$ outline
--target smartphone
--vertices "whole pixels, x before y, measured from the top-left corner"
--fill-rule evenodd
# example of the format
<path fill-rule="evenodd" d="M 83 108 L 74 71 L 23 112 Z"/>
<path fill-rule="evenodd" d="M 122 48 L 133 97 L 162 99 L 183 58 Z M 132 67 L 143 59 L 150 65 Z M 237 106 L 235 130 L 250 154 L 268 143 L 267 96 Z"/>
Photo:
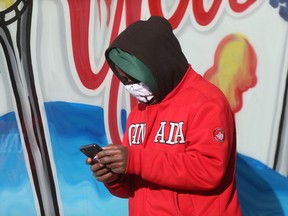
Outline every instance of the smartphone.
<path fill-rule="evenodd" d="M 94 157 L 96 156 L 98 152 L 102 151 L 102 148 L 98 145 L 94 143 L 92 144 L 85 145 L 80 147 L 80 151 L 86 155 L 87 157 L 92 158 L 93 163 L 95 163 L 100 162 Z"/>

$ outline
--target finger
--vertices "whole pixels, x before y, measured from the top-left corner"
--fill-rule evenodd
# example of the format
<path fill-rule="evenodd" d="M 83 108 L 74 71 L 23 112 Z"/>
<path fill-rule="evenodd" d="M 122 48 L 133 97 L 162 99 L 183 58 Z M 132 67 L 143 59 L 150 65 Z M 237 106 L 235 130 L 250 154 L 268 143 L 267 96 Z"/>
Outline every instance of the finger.
<path fill-rule="evenodd" d="M 111 144 L 102 148 L 103 150 L 108 152 L 111 151 L 115 150 L 116 151 L 120 151 L 124 148 L 123 147 L 122 145 Z"/>
<path fill-rule="evenodd" d="M 96 158 L 99 159 L 103 158 L 104 157 L 113 155 L 120 154 L 121 152 L 118 148 L 115 148 L 111 149 L 107 149 L 103 150 L 96 155 Z"/>
<path fill-rule="evenodd" d="M 107 173 L 111 172 L 111 170 L 105 167 L 103 167 L 103 168 L 98 170 L 95 172 L 93 172 L 93 175 L 96 177 L 100 177 L 107 174 Z"/>
<path fill-rule="evenodd" d="M 102 149 L 110 149 L 119 147 L 121 145 L 114 144 L 110 144 L 108 145 L 103 147 Z"/>
<path fill-rule="evenodd" d="M 100 176 L 95 176 L 96 179 L 101 182 L 105 182 L 104 183 L 110 179 L 113 175 L 114 174 L 110 171 L 111 172 L 108 172 Z"/>
<path fill-rule="evenodd" d="M 106 167 L 110 169 L 113 173 L 119 173 L 117 174 L 125 173 L 126 169 L 126 167 L 124 163 L 123 162 L 120 162 L 116 163 L 106 164 Z"/>
<path fill-rule="evenodd" d="M 125 169 L 122 168 L 124 167 L 117 167 L 110 170 L 114 173 L 121 174 L 125 173 Z"/>
<path fill-rule="evenodd" d="M 118 154 L 117 155 L 113 155 L 105 156 L 101 158 L 98 159 L 98 160 L 101 164 L 105 164 L 105 165 L 109 164 L 116 163 L 123 161 L 123 159 L 122 155 Z"/>
<path fill-rule="evenodd" d="M 92 165 L 91 164 L 90 170 L 91 168 L 92 172 L 95 172 L 105 167 L 106 166 L 100 163 L 96 163 Z"/>
<path fill-rule="evenodd" d="M 86 158 L 85 163 L 88 165 L 92 163 L 92 159 L 90 158 Z"/>

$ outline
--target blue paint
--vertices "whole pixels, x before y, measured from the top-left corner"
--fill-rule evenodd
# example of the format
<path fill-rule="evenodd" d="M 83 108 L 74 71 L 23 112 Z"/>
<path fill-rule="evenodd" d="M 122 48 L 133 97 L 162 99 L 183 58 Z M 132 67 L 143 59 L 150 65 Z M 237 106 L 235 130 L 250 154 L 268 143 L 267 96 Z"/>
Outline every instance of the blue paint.
<path fill-rule="evenodd" d="M 26 215 L 36 215 L 36 210 L 34 204 L 34 199 L 32 190 L 32 186 L 29 179 L 26 167 L 26 163 L 24 157 L 20 136 L 18 128 L 16 121 L 16 117 L 14 112 L 10 112 L 0 118 L 0 215 L 6 216 L 23 215 L 24 211 Z"/>
<path fill-rule="evenodd" d="M 124 109 L 121 110 L 121 116 L 120 114 L 121 118 L 121 127 L 123 134 L 125 133 L 126 129 L 126 125 L 127 115 L 127 111 Z"/>
<path fill-rule="evenodd" d="M 274 8 L 277 8 L 279 5 L 279 0 L 269 0 L 270 5 Z"/>
<path fill-rule="evenodd" d="M 288 178 L 283 176 L 276 172 L 272 169 L 268 167 L 264 164 L 252 158 L 245 156 L 241 154 L 237 154 L 237 167 L 236 172 L 238 188 L 240 203 L 243 210 L 243 216 L 252 216 L 257 215 L 266 216 L 281 216 L 288 215 Z"/>
<path fill-rule="evenodd" d="M 279 7 L 279 16 L 285 20 L 287 23 L 288 21 L 288 0 L 269 0 L 269 3 L 273 8 L 278 9 Z"/>
<path fill-rule="evenodd" d="M 85 164 L 85 156 L 80 152 L 79 147 L 85 144 L 95 142 L 103 146 L 107 145 L 107 137 L 104 125 L 104 110 L 100 107 L 75 103 L 61 102 L 51 102 L 45 103 L 45 107 L 48 123 L 54 161 L 56 168 L 57 181 L 61 199 L 59 200 L 63 209 L 64 215 L 75 216 L 81 215 L 114 216 L 124 216 L 128 215 L 127 200 L 114 197 L 107 190 L 102 183 L 97 182 L 92 175 L 89 166 Z M 21 215 L 24 211 L 26 215 L 36 215 L 33 195 L 27 172 L 19 133 L 16 122 L 15 114 L 13 112 L 0 117 L 0 215 L 10 216 Z M 244 216 L 257 215 L 288 215 L 288 179 L 256 160 L 238 153 L 236 174 L 239 194 L 240 203 L 242 207 Z M 123 109 L 120 114 L 121 122 L 121 126 L 124 134 L 127 116 L 127 112 Z"/>
<path fill-rule="evenodd" d="M 279 10 L 279 14 L 287 23 L 288 21 L 288 9 L 287 5 L 285 6 L 281 6 Z"/>
<path fill-rule="evenodd" d="M 85 164 L 86 156 L 81 153 L 79 149 L 81 145 L 92 143 L 97 143 L 101 146 L 107 145 L 108 143 L 104 125 L 104 110 L 100 107 L 82 104 L 63 102 L 50 102 L 45 104 L 45 107 L 51 140 L 54 159 L 57 171 L 57 175 L 64 215 L 88 215 L 95 215 L 99 216 L 110 215 L 128 215 L 127 210 L 127 200 L 114 197 L 108 191 L 102 183 L 97 182 L 93 176 L 89 166 Z"/>

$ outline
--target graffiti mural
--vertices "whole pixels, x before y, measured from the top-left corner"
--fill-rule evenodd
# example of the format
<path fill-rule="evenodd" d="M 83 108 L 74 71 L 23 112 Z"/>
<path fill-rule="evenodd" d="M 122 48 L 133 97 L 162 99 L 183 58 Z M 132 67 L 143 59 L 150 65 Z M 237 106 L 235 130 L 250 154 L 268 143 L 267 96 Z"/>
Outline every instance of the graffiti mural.
<path fill-rule="evenodd" d="M 102 184 L 95 180 L 85 162 L 85 157 L 79 150 L 79 146 L 90 143 L 97 143 L 104 146 L 110 143 L 120 143 L 125 130 L 126 117 L 137 101 L 128 95 L 109 69 L 104 57 L 105 50 L 114 38 L 128 25 L 139 19 L 145 20 L 152 15 L 166 17 L 172 26 L 192 67 L 206 79 L 220 88 L 226 96 L 235 114 L 238 137 L 237 181 L 239 186 L 239 195 L 244 215 L 288 215 L 288 170 L 280 173 L 275 169 L 280 149 L 284 149 L 288 147 L 278 136 L 288 134 L 288 125 L 281 123 L 287 112 L 285 97 L 287 89 L 288 49 L 288 2 L 275 0 L 265 1 L 245 0 L 210 1 L 188 0 L 175 1 L 165 0 L 114 0 L 95 1 L 91 0 L 0 0 L 0 207 L 0 215 L 50 215 L 128 215 L 127 200 L 113 197 Z"/>
<path fill-rule="evenodd" d="M 242 94 L 250 88 L 255 86 L 257 80 L 256 73 L 257 61 L 257 57 L 253 48 L 249 42 L 243 35 L 237 34 L 232 34 L 225 37 L 219 44 L 215 54 L 215 59 L 213 67 L 208 70 L 204 75 L 204 78 L 208 80 L 212 83 L 220 88 L 225 95 L 228 100 L 233 111 L 235 113 L 241 110 L 243 102 Z"/>

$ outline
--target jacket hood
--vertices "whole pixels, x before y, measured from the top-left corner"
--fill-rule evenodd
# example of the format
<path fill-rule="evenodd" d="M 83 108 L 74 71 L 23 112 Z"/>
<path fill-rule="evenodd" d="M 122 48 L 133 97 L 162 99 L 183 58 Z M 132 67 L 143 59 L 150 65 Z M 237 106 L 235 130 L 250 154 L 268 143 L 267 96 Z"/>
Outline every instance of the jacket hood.
<path fill-rule="evenodd" d="M 189 66 L 187 60 L 182 51 L 179 42 L 173 32 L 171 25 L 164 17 L 152 16 L 146 21 L 140 20 L 133 23 L 120 33 L 118 37 L 114 40 L 106 51 L 105 56 L 108 63 L 114 74 L 121 80 L 121 78 L 116 69 L 114 61 L 108 56 L 112 49 L 119 49 L 129 54 L 141 63 L 147 66 L 147 70 L 139 70 L 139 73 L 147 73 L 144 75 L 135 77 L 135 73 L 123 70 L 131 76 L 147 85 L 151 90 L 158 102 L 160 102 L 177 86 L 185 74 Z M 147 82 L 147 77 L 150 76 L 152 82 Z M 157 86 L 149 86 L 153 83 Z M 146 79 L 141 80 L 141 77 L 145 77 Z M 128 62 L 132 58 L 127 58 Z"/>

